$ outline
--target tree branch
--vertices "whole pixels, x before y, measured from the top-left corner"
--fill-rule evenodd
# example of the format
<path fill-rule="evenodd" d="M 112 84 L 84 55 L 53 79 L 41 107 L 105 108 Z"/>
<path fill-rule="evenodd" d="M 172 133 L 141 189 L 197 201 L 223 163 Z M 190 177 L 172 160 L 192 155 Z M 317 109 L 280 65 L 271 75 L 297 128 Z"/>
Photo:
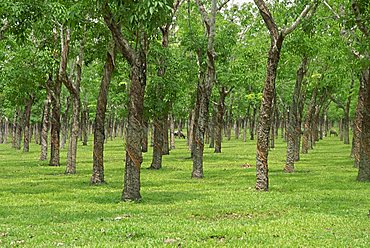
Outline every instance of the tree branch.
<path fill-rule="evenodd" d="M 219 8 L 218 6 L 218 11 L 219 11 L 231 0 L 225 0 L 222 4 L 220 4 Z"/>
<path fill-rule="evenodd" d="M 118 25 L 114 19 L 107 1 L 103 6 L 102 13 L 103 11 L 103 17 L 106 24 L 111 31 L 114 39 L 117 45 L 117 46 L 130 65 L 133 65 L 135 60 L 136 54 L 134 50 L 131 47 L 128 42 L 123 36 L 121 31 Z"/>
<path fill-rule="evenodd" d="M 286 36 L 296 29 L 298 25 L 302 22 L 303 19 L 305 19 L 312 8 L 313 6 L 317 6 L 317 2 L 313 5 L 310 4 L 306 5 L 306 6 L 297 19 L 293 22 L 291 26 L 282 30 L 283 37 L 284 36 Z M 308 15 L 311 16 L 313 15 Z M 316 7 L 315 8 L 316 10 Z"/>
<path fill-rule="evenodd" d="M 196 3 L 198 7 L 202 17 L 203 21 L 205 24 L 207 28 L 207 32 L 209 32 L 210 22 L 210 20 L 208 14 L 205 9 L 204 5 L 198 0 L 195 0 Z"/>
<path fill-rule="evenodd" d="M 271 35 L 272 36 L 276 39 L 278 39 L 279 35 L 278 27 L 277 26 L 269 10 L 264 1 L 265 0 L 254 0 L 255 4 L 256 4 L 265 23 Z"/>

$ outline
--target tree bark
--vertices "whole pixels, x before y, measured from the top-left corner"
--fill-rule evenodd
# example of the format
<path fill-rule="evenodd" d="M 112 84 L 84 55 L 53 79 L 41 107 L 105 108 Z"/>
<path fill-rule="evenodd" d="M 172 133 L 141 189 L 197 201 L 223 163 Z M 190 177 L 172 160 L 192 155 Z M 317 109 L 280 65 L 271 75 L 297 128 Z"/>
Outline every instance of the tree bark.
<path fill-rule="evenodd" d="M 49 92 L 47 92 L 47 98 L 44 102 L 44 106 L 42 122 L 41 141 L 41 147 L 40 160 L 43 161 L 47 159 L 48 143 L 49 120 L 50 118 L 50 109 L 51 97 Z"/>
<path fill-rule="evenodd" d="M 253 107 L 253 111 L 250 121 L 250 127 L 249 131 L 250 135 L 250 140 L 254 140 L 255 129 L 255 125 L 257 112 L 257 108 L 254 104 Z"/>
<path fill-rule="evenodd" d="M 199 77 L 198 82 L 197 99 L 198 105 L 195 121 L 195 141 L 193 155 L 193 163 L 192 178 L 204 178 L 203 169 L 204 136 L 205 129 L 208 122 L 208 111 L 210 99 L 211 94 L 216 75 L 215 62 L 215 52 L 214 47 L 217 6 L 216 0 L 211 0 L 211 11 L 210 15 L 206 13 L 203 5 L 197 0 L 196 1 L 202 16 L 203 22 L 206 28 L 207 42 L 207 65 L 204 80 L 203 77 Z"/>
<path fill-rule="evenodd" d="M 17 144 L 16 140 L 17 124 L 18 119 L 20 114 L 19 108 L 17 108 L 15 112 L 14 112 L 12 128 L 12 148 L 16 148 L 16 142 Z"/>
<path fill-rule="evenodd" d="M 24 114 L 24 140 L 23 145 L 24 143 L 23 150 L 25 152 L 29 152 L 29 145 L 31 133 L 30 123 L 31 111 L 32 106 L 34 99 L 34 97 L 33 96 L 29 96 L 29 98 L 26 104 Z"/>
<path fill-rule="evenodd" d="M 359 167 L 360 159 L 361 139 L 362 127 L 363 114 L 364 102 L 365 92 L 364 83 L 364 79 L 362 75 L 360 78 L 360 84 L 357 103 L 355 119 L 353 125 L 353 139 L 352 152 L 354 159 L 354 167 L 358 168 Z"/>
<path fill-rule="evenodd" d="M 62 84 L 60 80 L 57 76 L 57 78 L 53 84 L 51 79 L 47 80 L 53 85 L 50 85 L 50 89 L 52 97 L 51 100 L 52 109 L 51 116 L 51 125 L 50 146 L 50 155 L 51 153 L 49 164 L 51 166 L 60 166 L 60 102 L 61 86 Z"/>
<path fill-rule="evenodd" d="M 299 137 L 301 134 L 301 129 L 299 121 L 299 101 L 301 97 L 301 92 L 303 79 L 305 74 L 307 70 L 307 65 L 308 61 L 307 57 L 303 57 L 300 65 L 297 71 L 297 76 L 294 90 L 293 95 L 293 99 L 292 104 L 289 111 L 290 115 L 287 131 L 288 135 L 287 136 L 287 150 L 286 163 L 284 171 L 289 173 L 294 172 L 294 163 L 296 160 L 296 149 L 300 150 L 299 149 L 299 143 L 297 147 L 297 142 L 299 142 Z M 299 155 L 299 150 L 298 153 Z"/>
<path fill-rule="evenodd" d="M 66 108 L 64 112 L 62 113 L 61 118 L 62 121 L 61 126 L 61 143 L 60 148 L 63 149 L 64 149 L 69 135 L 68 136 L 69 124 L 69 117 L 71 104 L 71 100 L 70 96 L 67 96 L 66 99 Z"/>
<path fill-rule="evenodd" d="M 162 158 L 164 146 L 164 118 L 162 117 L 155 117 L 153 121 L 154 129 L 153 151 L 152 162 L 150 168 L 151 169 L 160 169 L 162 166 Z"/>
<path fill-rule="evenodd" d="M 149 126 L 148 120 L 145 116 L 144 118 L 143 125 L 143 130 L 142 147 L 142 152 L 144 153 L 148 151 L 148 142 Z"/>
<path fill-rule="evenodd" d="M 359 181 L 370 181 L 370 68 L 367 68 L 362 71 L 362 77 L 363 91 L 364 93 L 363 98 L 362 121 L 362 128 L 360 138 L 361 136 L 360 146 L 360 150 L 359 167 L 357 179 Z"/>
<path fill-rule="evenodd" d="M 115 66 L 114 61 L 115 56 L 114 55 L 114 45 L 111 51 L 107 52 L 104 68 L 103 76 L 101 81 L 97 104 L 95 120 L 94 121 L 94 136 L 93 159 L 93 170 L 91 178 L 90 183 L 94 185 L 101 184 L 105 182 L 104 173 L 104 140 L 105 132 L 104 127 L 106 114 L 107 100 L 111 78 Z"/>
<path fill-rule="evenodd" d="M 21 148 L 21 142 L 22 138 L 23 124 L 24 116 L 20 109 L 19 109 L 17 122 L 16 127 L 16 129 L 15 142 L 16 140 L 15 147 L 18 150 L 22 149 Z"/>
<path fill-rule="evenodd" d="M 217 153 L 221 153 L 222 145 L 222 131 L 224 124 L 224 119 L 225 103 L 225 99 L 228 93 L 223 85 L 219 90 L 220 97 L 217 106 L 216 121 L 214 129 L 215 129 L 215 148 L 214 152 Z"/>
<path fill-rule="evenodd" d="M 175 149 L 175 134 L 174 136 L 175 128 L 175 123 L 172 113 L 170 116 L 170 148 L 171 150 Z"/>
<path fill-rule="evenodd" d="M 67 163 L 65 173 L 68 174 L 76 174 L 76 167 L 77 145 L 80 127 L 79 123 L 80 119 L 80 111 L 81 107 L 80 94 L 80 87 L 82 70 L 84 42 L 84 40 L 81 40 L 80 45 L 80 50 L 79 55 L 76 62 L 76 78 L 74 82 L 69 78 L 66 72 L 68 55 L 69 51 L 70 31 L 68 28 L 64 31 L 62 27 L 61 32 L 62 42 L 61 53 L 61 57 L 62 57 L 60 66 L 59 77 L 68 90 L 71 96 L 72 100 L 72 119 L 71 126 L 69 143 L 67 155 Z"/>
<path fill-rule="evenodd" d="M 315 87 L 314 91 L 313 91 L 309 107 L 308 107 L 305 120 L 304 127 L 304 131 L 302 141 L 302 153 L 308 153 L 308 151 L 311 147 L 312 127 L 312 121 L 315 108 L 316 104 L 316 98 L 318 89 L 319 88 Z"/>
<path fill-rule="evenodd" d="M 131 72 L 131 84 L 129 96 L 128 117 L 126 132 L 126 161 L 125 165 L 124 188 L 122 196 L 122 200 L 126 201 L 129 200 L 141 200 L 140 187 L 140 169 L 143 158 L 142 157 L 141 147 L 142 131 L 142 124 L 144 104 L 144 95 L 146 83 L 146 56 L 143 50 L 136 55 L 135 63 L 132 65 Z"/>

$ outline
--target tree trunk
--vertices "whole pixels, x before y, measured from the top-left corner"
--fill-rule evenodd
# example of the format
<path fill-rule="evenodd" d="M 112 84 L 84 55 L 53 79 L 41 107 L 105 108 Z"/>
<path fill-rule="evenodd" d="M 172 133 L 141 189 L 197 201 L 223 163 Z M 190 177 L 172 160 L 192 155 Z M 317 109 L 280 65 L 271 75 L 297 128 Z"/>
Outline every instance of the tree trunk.
<path fill-rule="evenodd" d="M 19 108 L 17 108 L 15 112 L 14 112 L 12 128 L 12 148 L 16 148 L 16 137 L 17 127 L 17 123 L 20 113 Z"/>
<path fill-rule="evenodd" d="M 114 52 L 115 48 L 110 49 L 112 50 L 107 52 L 103 75 L 101 82 L 100 87 L 97 103 L 96 114 L 94 122 L 94 136 L 93 159 L 93 170 L 90 182 L 92 185 L 101 184 L 105 182 L 104 173 L 104 140 L 105 132 L 104 127 L 106 114 L 107 100 L 111 78 L 114 68 L 114 58 L 115 60 Z"/>
<path fill-rule="evenodd" d="M 175 149 L 175 134 L 174 136 L 175 128 L 175 123 L 172 113 L 170 116 L 170 148 L 171 150 Z"/>
<path fill-rule="evenodd" d="M 272 107 L 275 90 L 275 83 L 277 71 L 278 64 L 280 59 L 280 54 L 283 41 L 283 36 L 279 35 L 277 39 L 271 38 L 271 45 L 268 57 L 267 72 L 266 79 L 263 92 L 263 97 L 259 121 L 257 129 L 257 144 L 256 167 L 256 175 L 257 179 L 256 184 L 256 189 L 259 190 L 268 191 L 268 156 L 269 138 L 271 123 Z"/>
<path fill-rule="evenodd" d="M 126 133 L 126 157 L 124 181 L 124 188 L 122 196 L 122 200 L 141 200 L 140 189 L 140 169 L 142 161 L 143 161 L 141 149 L 143 111 L 144 107 L 144 95 L 146 83 L 146 55 L 142 49 L 137 55 L 131 70 L 131 84 L 129 98 L 128 113 Z"/>
<path fill-rule="evenodd" d="M 41 147 L 40 160 L 43 161 L 47 159 L 48 141 L 49 122 L 50 114 L 50 109 L 51 97 L 49 92 L 47 92 L 47 98 L 44 102 L 44 106 L 42 122 L 41 141 Z"/>
<path fill-rule="evenodd" d="M 83 106 L 82 117 L 84 118 L 81 118 L 82 122 L 81 125 L 82 139 L 82 144 L 83 146 L 87 146 L 88 140 L 88 130 L 89 116 L 89 112 L 88 105 L 86 97 Z"/>
<path fill-rule="evenodd" d="M 352 78 L 350 89 L 346 102 L 344 109 L 343 128 L 343 138 L 344 144 L 350 144 L 349 138 L 350 120 L 350 110 L 352 95 L 354 84 L 354 78 Z"/>
<path fill-rule="evenodd" d="M 25 110 L 24 113 L 24 142 L 23 151 L 25 152 L 29 152 L 29 145 L 31 133 L 30 121 L 32 104 L 34 99 L 33 96 L 30 96 L 26 104 Z"/>
<path fill-rule="evenodd" d="M 217 153 L 221 153 L 222 143 L 222 131 L 224 124 L 224 119 L 225 103 L 225 99 L 228 93 L 227 92 L 224 86 L 222 86 L 219 90 L 220 97 L 217 106 L 216 121 L 214 129 L 215 129 L 215 148 L 214 152 Z"/>
<path fill-rule="evenodd" d="M 297 142 L 299 142 L 299 137 L 301 134 L 301 129 L 299 121 L 300 117 L 299 106 L 299 102 L 301 98 L 301 92 L 303 79 L 305 74 L 307 70 L 307 64 L 308 62 L 307 57 L 303 57 L 302 61 L 297 72 L 297 76 L 294 90 L 293 95 L 293 99 L 292 104 L 290 108 L 289 115 L 289 119 L 287 131 L 287 152 L 286 163 L 284 171 L 289 173 L 294 172 L 294 163 L 296 160 L 297 149 L 299 150 L 299 143 L 297 147 Z"/>
<path fill-rule="evenodd" d="M 71 104 L 71 97 L 69 96 L 67 96 L 66 101 L 66 109 L 62 114 L 61 118 L 62 122 L 61 125 L 61 146 L 60 144 L 61 149 L 64 149 L 69 135 L 68 136 L 69 124 L 69 116 Z"/>
<path fill-rule="evenodd" d="M 163 155 L 169 155 L 169 137 L 168 133 L 169 127 L 168 114 L 166 113 L 163 120 Z"/>
<path fill-rule="evenodd" d="M 249 129 L 250 135 L 250 140 L 254 140 L 255 129 L 255 125 L 257 112 L 257 108 L 254 104 L 253 108 L 253 112 L 250 120 L 250 131 Z"/>
<path fill-rule="evenodd" d="M 232 110 L 233 106 L 233 96 L 234 95 L 230 94 L 230 104 L 227 116 L 227 122 L 226 120 L 227 130 L 227 140 L 230 141 L 231 139 L 231 134 L 233 118 Z"/>
<path fill-rule="evenodd" d="M 163 117 L 155 117 L 153 121 L 154 129 L 153 151 L 152 162 L 150 168 L 151 169 L 160 169 L 162 166 L 162 158 L 164 146 L 164 137 L 165 127 L 164 129 L 165 123 L 164 125 L 165 118 Z"/>
<path fill-rule="evenodd" d="M 313 92 L 311 99 L 310 104 L 307 110 L 306 117 L 304 125 L 304 129 L 302 145 L 302 153 L 308 153 L 308 151 L 311 147 L 312 127 L 312 121 L 315 108 L 316 104 L 316 98 L 318 89 L 316 86 Z"/>
<path fill-rule="evenodd" d="M 364 89 L 363 101 L 362 118 L 362 127 L 360 148 L 360 152 L 359 169 L 357 179 L 359 181 L 370 181 L 370 68 L 367 68 L 362 71 L 362 82 Z"/>
<path fill-rule="evenodd" d="M 52 107 L 51 122 L 50 148 L 51 157 L 50 158 L 49 165 L 52 166 L 60 166 L 60 102 L 61 86 L 61 82 L 58 78 L 54 83 L 51 89 L 52 93 L 51 103 Z M 50 81 L 51 83 L 51 78 Z"/>
<path fill-rule="evenodd" d="M 360 84 L 358 96 L 358 100 L 357 104 L 356 111 L 355 119 L 353 125 L 353 139 L 352 152 L 354 159 L 354 167 L 358 168 L 359 167 L 360 159 L 361 139 L 362 128 L 363 112 L 365 95 L 364 80 L 363 76 L 361 76 L 360 80 Z"/>
<path fill-rule="evenodd" d="M 210 139 L 209 148 L 215 148 L 215 136 L 217 121 L 217 105 L 215 102 L 213 105 L 213 109 L 212 118 L 210 122 L 209 128 L 210 130 Z"/>
<path fill-rule="evenodd" d="M 143 125 L 143 129 L 142 146 L 142 152 L 144 153 L 148 151 L 148 141 L 149 125 L 148 120 L 145 116 L 144 118 Z"/>
<path fill-rule="evenodd" d="M 82 70 L 83 58 L 84 40 L 80 40 L 80 50 L 79 55 L 76 60 L 76 67 L 77 71 L 76 78 L 74 82 L 69 78 L 66 72 L 67 62 L 69 47 L 69 42 L 70 34 L 69 29 L 66 29 L 65 34 L 65 38 L 62 42 L 62 57 L 61 64 L 60 75 L 59 75 L 70 94 L 72 101 L 72 118 L 69 143 L 67 155 L 67 163 L 65 173 L 68 174 L 76 174 L 76 164 L 77 148 L 80 129 L 81 106 L 80 95 L 80 87 Z M 60 34 L 63 38 L 63 29 Z"/>
<path fill-rule="evenodd" d="M 16 143 L 15 148 L 18 150 L 22 149 L 21 148 L 21 144 L 22 136 L 23 126 L 24 116 L 21 111 L 22 110 L 19 110 L 17 123 L 16 128 Z"/>

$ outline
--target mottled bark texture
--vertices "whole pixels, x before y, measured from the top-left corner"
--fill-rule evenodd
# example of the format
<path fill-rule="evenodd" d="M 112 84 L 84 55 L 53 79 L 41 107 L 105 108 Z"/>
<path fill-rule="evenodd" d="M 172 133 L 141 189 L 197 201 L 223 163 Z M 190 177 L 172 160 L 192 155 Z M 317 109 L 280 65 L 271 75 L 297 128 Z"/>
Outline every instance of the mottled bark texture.
<path fill-rule="evenodd" d="M 302 148 L 301 152 L 304 154 L 308 153 L 308 150 L 311 149 L 312 137 L 312 125 L 315 108 L 318 89 L 316 86 L 311 97 L 310 103 L 307 110 L 304 125 L 304 130 L 302 138 Z"/>
<path fill-rule="evenodd" d="M 214 44 L 215 34 L 216 14 L 218 10 L 216 0 L 211 0 L 211 8 L 210 15 L 207 13 L 202 3 L 198 0 L 196 1 L 202 17 L 203 22 L 206 28 L 207 44 L 207 48 L 206 52 L 207 58 L 207 65 L 204 77 L 200 76 L 198 80 L 197 99 L 195 118 L 194 135 L 193 163 L 192 178 L 203 178 L 203 162 L 204 140 L 205 129 L 208 124 L 208 111 L 211 94 L 216 75 L 215 64 L 215 55 Z M 200 59 L 198 53 L 198 61 Z M 202 66 L 201 62 L 198 66 Z"/>
<path fill-rule="evenodd" d="M 143 153 L 148 152 L 148 143 L 149 127 L 149 123 L 148 119 L 144 117 L 143 124 L 143 129 L 142 146 L 142 151 Z"/>
<path fill-rule="evenodd" d="M 150 168 L 151 169 L 160 169 L 162 166 L 162 160 L 164 145 L 164 123 L 165 119 L 163 117 L 159 116 L 160 117 L 155 117 L 153 121 L 154 130 L 153 145 L 153 149 L 152 162 Z"/>
<path fill-rule="evenodd" d="M 91 178 L 90 183 L 95 185 L 97 184 L 101 184 L 105 182 L 104 173 L 104 139 L 105 132 L 104 128 L 106 113 L 107 100 L 109 88 L 110 83 L 112 74 L 114 69 L 114 47 L 112 50 L 107 52 L 104 68 L 103 76 L 101 81 L 96 110 L 96 114 L 94 122 L 94 136 L 93 159 L 93 170 Z"/>
<path fill-rule="evenodd" d="M 16 139 L 17 125 L 17 121 L 19 117 L 19 108 L 17 108 L 17 109 L 14 113 L 12 127 L 12 148 L 16 148 Z"/>
<path fill-rule="evenodd" d="M 146 83 L 146 64 L 147 38 L 145 33 L 141 32 L 137 32 L 137 45 L 136 50 L 132 48 L 129 43 L 124 37 L 118 24 L 114 19 L 110 9 L 108 3 L 104 3 L 103 10 L 104 20 L 111 32 L 118 49 L 131 67 L 130 73 L 131 83 L 129 91 L 128 112 L 126 130 L 126 154 L 124 178 L 124 187 L 122 195 L 122 200 L 127 201 L 137 201 L 141 199 L 140 188 L 140 172 L 142 160 L 143 160 L 141 148 L 143 115 L 144 105 L 144 95 Z"/>
<path fill-rule="evenodd" d="M 357 179 L 359 181 L 370 181 L 370 68 L 367 68 L 362 71 L 362 81 L 364 89 L 363 101 L 362 118 L 362 125 L 360 147 L 360 152 L 359 167 Z"/>
<path fill-rule="evenodd" d="M 223 85 L 219 90 L 219 100 L 217 106 L 216 121 L 214 129 L 215 131 L 215 148 L 214 152 L 217 153 L 221 153 L 222 145 L 222 129 L 224 125 L 224 119 L 225 103 L 225 99 L 228 93 L 229 93 Z"/>
<path fill-rule="evenodd" d="M 44 107 L 43 112 L 42 123 L 41 138 L 40 136 L 41 142 L 41 147 L 40 160 L 43 161 L 47 159 L 48 145 L 48 137 L 49 125 L 50 113 L 50 109 L 51 97 L 49 92 L 47 92 L 47 98 L 44 102 Z"/>
<path fill-rule="evenodd" d="M 355 119 L 353 125 L 353 129 L 352 152 L 354 159 L 354 167 L 359 167 L 360 159 L 361 138 L 362 128 L 363 113 L 364 103 L 365 92 L 363 75 L 361 75 L 360 80 L 358 98 L 356 109 Z"/>
<path fill-rule="evenodd" d="M 53 82 L 51 79 L 47 81 L 50 83 L 49 91 L 51 92 L 51 103 L 52 107 L 51 118 L 51 124 L 50 147 L 50 158 L 49 165 L 52 166 L 60 166 L 60 99 L 62 82 L 57 75 L 57 79 Z"/>
<path fill-rule="evenodd" d="M 28 99 L 25 107 L 24 114 L 24 134 L 23 151 L 25 152 L 29 152 L 29 145 L 31 134 L 30 120 L 31 114 L 31 110 L 34 99 L 34 96 L 30 95 Z"/>
<path fill-rule="evenodd" d="M 275 82 L 277 73 L 277 69 L 280 58 L 280 54 L 284 38 L 295 29 L 306 16 L 312 7 L 311 5 L 307 5 L 300 15 L 291 26 L 280 31 L 277 26 L 266 4 L 263 0 L 254 0 L 265 23 L 270 33 L 271 44 L 268 56 L 266 79 L 264 87 L 262 104 L 259 121 L 257 129 L 257 144 L 256 167 L 256 190 L 268 191 L 269 182 L 268 179 L 268 158 L 269 136 L 271 124 L 272 107 L 275 89 Z"/>
<path fill-rule="evenodd" d="M 77 140 L 78 141 L 79 130 L 80 110 L 81 103 L 80 102 L 80 88 L 82 68 L 83 59 L 84 39 L 80 43 L 80 51 L 78 56 L 76 60 L 76 78 L 73 82 L 70 76 L 66 72 L 68 60 L 69 47 L 70 37 L 70 30 L 61 28 L 61 60 L 59 73 L 59 77 L 68 90 L 70 94 L 72 101 L 72 117 L 68 150 L 67 155 L 67 163 L 65 173 L 68 174 L 75 174 L 76 172 Z"/>
<path fill-rule="evenodd" d="M 308 60 L 307 57 L 303 57 L 302 61 L 297 71 L 297 76 L 294 89 L 292 102 L 289 113 L 290 113 L 289 117 L 289 121 L 287 129 L 287 150 L 286 163 L 284 171 L 289 173 L 294 172 L 294 163 L 296 159 L 296 153 L 297 153 L 296 149 L 300 150 L 299 149 L 299 143 L 297 147 L 297 143 L 299 142 L 299 137 L 301 134 L 301 129 L 299 121 L 299 114 L 300 116 L 298 105 L 299 107 L 299 100 L 301 97 L 301 92 L 303 79 L 305 74 L 307 70 L 307 64 Z"/>
<path fill-rule="evenodd" d="M 170 148 L 171 150 L 175 149 L 175 123 L 172 113 L 170 116 Z"/>

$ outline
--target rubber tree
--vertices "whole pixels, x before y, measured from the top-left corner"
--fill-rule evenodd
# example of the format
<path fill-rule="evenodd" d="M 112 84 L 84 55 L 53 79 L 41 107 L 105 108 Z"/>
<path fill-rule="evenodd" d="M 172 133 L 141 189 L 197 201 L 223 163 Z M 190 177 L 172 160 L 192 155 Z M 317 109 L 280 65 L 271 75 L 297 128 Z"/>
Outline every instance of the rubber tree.
<path fill-rule="evenodd" d="M 263 0 L 254 0 L 255 3 L 259 10 L 260 15 L 261 15 L 270 34 L 271 44 L 268 56 L 266 79 L 263 92 L 263 98 L 259 121 L 257 129 L 257 144 L 256 167 L 257 182 L 256 183 L 256 190 L 268 191 L 269 184 L 268 177 L 268 158 L 269 138 L 271 122 L 272 106 L 275 89 L 275 83 L 278 65 L 279 63 L 281 50 L 285 37 L 295 30 L 302 20 L 313 14 L 317 3 L 305 5 L 305 7 L 296 20 L 288 27 L 280 29 L 277 25 L 269 9 Z"/>
<path fill-rule="evenodd" d="M 197 94 L 195 107 L 194 130 L 193 135 L 194 139 L 192 153 L 193 163 L 192 178 L 204 178 L 203 165 L 204 138 L 206 127 L 208 124 L 208 115 L 210 99 L 216 76 L 215 59 L 215 49 L 216 19 L 217 12 L 227 4 L 228 0 L 217 7 L 217 0 L 212 0 L 209 12 L 200 0 L 195 0 L 199 10 L 205 29 L 205 34 L 207 38 L 206 59 L 206 69 L 204 75 L 199 78 L 197 89 Z M 197 55 L 199 61 L 201 62 L 203 54 L 202 50 L 198 50 Z M 199 66 L 203 65 L 199 62 Z"/>
<path fill-rule="evenodd" d="M 102 13 L 104 20 L 112 35 L 118 50 L 130 66 L 131 85 L 129 91 L 128 113 L 126 131 L 126 158 L 125 163 L 124 186 L 122 196 L 122 200 L 127 201 L 137 201 L 141 199 L 140 188 L 140 170 L 143 159 L 141 149 L 144 101 L 144 96 L 146 84 L 146 74 L 148 45 L 148 37 L 154 29 L 159 28 L 164 21 L 162 16 L 167 17 L 168 7 L 168 1 L 149 3 L 136 3 L 138 2 L 129 3 L 129 6 L 117 4 L 117 8 L 121 11 L 127 11 L 126 15 L 113 13 L 108 1 L 103 1 L 102 6 Z M 132 27 L 136 37 L 125 37 L 126 33 L 122 32 L 122 27 L 126 24 Z M 134 45 L 131 44 L 131 38 L 134 42 Z"/>

